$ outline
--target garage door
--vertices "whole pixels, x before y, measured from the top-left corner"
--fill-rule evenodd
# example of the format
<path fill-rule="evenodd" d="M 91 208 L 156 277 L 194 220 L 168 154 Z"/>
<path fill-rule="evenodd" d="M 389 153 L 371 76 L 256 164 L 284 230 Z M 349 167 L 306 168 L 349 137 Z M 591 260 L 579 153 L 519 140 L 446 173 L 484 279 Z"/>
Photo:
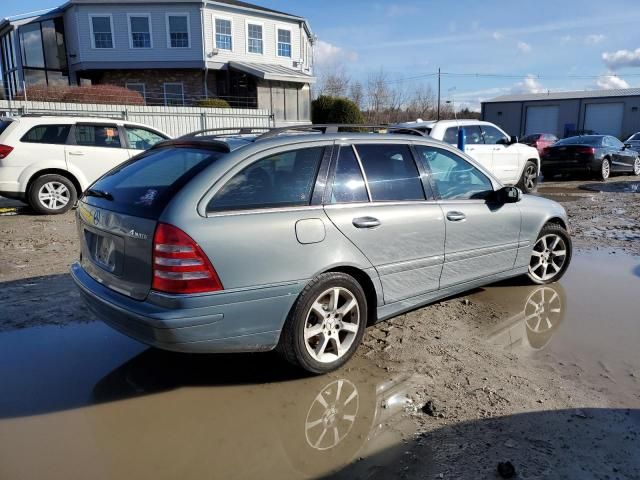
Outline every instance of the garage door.
<path fill-rule="evenodd" d="M 596 104 L 586 104 L 584 129 L 593 131 L 600 134 L 606 134 L 620 137 L 622 130 L 622 126 L 624 107 L 624 103 L 600 103 Z"/>
<path fill-rule="evenodd" d="M 551 133 L 558 136 L 558 130 L 559 106 L 528 106 L 526 112 L 525 135 L 528 135 L 538 133 Z"/>

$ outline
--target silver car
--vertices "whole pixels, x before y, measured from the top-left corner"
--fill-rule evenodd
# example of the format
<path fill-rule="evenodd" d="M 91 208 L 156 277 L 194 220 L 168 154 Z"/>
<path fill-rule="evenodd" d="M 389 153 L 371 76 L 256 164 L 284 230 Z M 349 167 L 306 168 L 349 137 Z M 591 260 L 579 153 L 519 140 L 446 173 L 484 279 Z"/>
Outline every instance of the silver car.
<path fill-rule="evenodd" d="M 107 173 L 87 190 L 76 211 L 81 247 L 80 261 L 72 266 L 72 276 L 93 313 L 121 332 L 154 347 L 183 352 L 237 352 L 277 350 L 288 360 L 315 374 L 331 371 L 345 363 L 360 345 L 366 326 L 463 291 L 522 274 L 531 282 L 545 284 L 558 280 L 568 268 L 572 251 L 565 210 L 557 203 L 504 186 L 467 155 L 444 143 L 405 130 L 400 134 L 349 132 L 333 125 L 274 130 L 258 135 L 193 135 L 165 142 Z"/>

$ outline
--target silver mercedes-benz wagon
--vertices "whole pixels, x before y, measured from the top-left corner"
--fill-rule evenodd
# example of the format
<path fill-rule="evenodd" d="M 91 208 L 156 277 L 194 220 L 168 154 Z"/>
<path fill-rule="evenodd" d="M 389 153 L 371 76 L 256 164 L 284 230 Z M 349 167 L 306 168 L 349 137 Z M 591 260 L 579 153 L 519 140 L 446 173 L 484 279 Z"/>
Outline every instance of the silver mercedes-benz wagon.
<path fill-rule="evenodd" d="M 566 213 L 558 203 L 503 186 L 469 156 L 448 145 L 403 128 L 394 134 L 354 127 L 316 126 L 269 130 L 259 135 L 255 131 L 201 132 L 159 144 L 106 174 L 89 188 L 76 209 L 81 245 L 80 261 L 72 266 L 72 276 L 92 311 L 113 328 L 154 347 L 183 352 L 237 352 L 277 350 L 288 360 L 315 374 L 338 368 L 352 356 L 361 341 L 366 326 L 451 295 L 520 274 L 540 285 L 558 280 L 568 267 L 572 252 Z"/>

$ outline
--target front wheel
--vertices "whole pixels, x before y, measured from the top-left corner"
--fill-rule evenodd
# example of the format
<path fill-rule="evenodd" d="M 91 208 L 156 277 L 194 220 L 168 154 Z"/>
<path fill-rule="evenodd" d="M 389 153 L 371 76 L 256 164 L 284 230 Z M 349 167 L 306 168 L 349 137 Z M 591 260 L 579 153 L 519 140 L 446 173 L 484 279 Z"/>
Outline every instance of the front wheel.
<path fill-rule="evenodd" d="M 538 171 L 537 167 L 535 163 L 531 161 L 527 161 L 526 163 L 520 180 L 516 186 L 520 188 L 524 193 L 530 193 L 535 191 L 537 185 L 538 177 Z"/>
<path fill-rule="evenodd" d="M 572 242 L 568 233 L 562 226 L 550 223 L 544 226 L 539 235 L 533 248 L 527 276 L 535 284 L 549 284 L 557 281 L 563 276 L 567 269 L 571 260 L 572 254 Z"/>
<path fill-rule="evenodd" d="M 367 324 L 367 304 L 363 289 L 355 279 L 347 274 L 335 272 L 319 275 L 305 288 L 294 305 L 284 325 L 278 349 L 286 360 L 312 373 L 319 374 L 326 373 L 338 368 L 348 361 L 355 352 L 361 342 Z"/>

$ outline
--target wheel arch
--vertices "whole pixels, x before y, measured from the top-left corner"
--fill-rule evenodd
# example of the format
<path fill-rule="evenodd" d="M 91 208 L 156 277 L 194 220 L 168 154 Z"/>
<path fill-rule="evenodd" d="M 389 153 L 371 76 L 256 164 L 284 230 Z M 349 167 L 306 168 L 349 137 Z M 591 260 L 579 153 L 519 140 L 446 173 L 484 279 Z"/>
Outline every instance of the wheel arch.
<path fill-rule="evenodd" d="M 59 175 L 64 177 L 71 181 L 76 189 L 78 197 L 82 194 L 83 190 L 77 178 L 71 173 L 66 170 L 61 169 L 57 168 L 49 168 L 40 170 L 32 174 L 28 181 L 25 189 L 25 193 L 27 196 L 30 194 L 30 190 L 34 182 L 40 177 L 44 175 L 53 174 Z"/>
<path fill-rule="evenodd" d="M 561 226 L 563 229 L 568 230 L 568 227 L 564 219 L 563 219 L 559 217 L 551 217 L 546 221 L 542 228 L 544 228 L 545 225 L 549 224 L 553 224 Z"/>

